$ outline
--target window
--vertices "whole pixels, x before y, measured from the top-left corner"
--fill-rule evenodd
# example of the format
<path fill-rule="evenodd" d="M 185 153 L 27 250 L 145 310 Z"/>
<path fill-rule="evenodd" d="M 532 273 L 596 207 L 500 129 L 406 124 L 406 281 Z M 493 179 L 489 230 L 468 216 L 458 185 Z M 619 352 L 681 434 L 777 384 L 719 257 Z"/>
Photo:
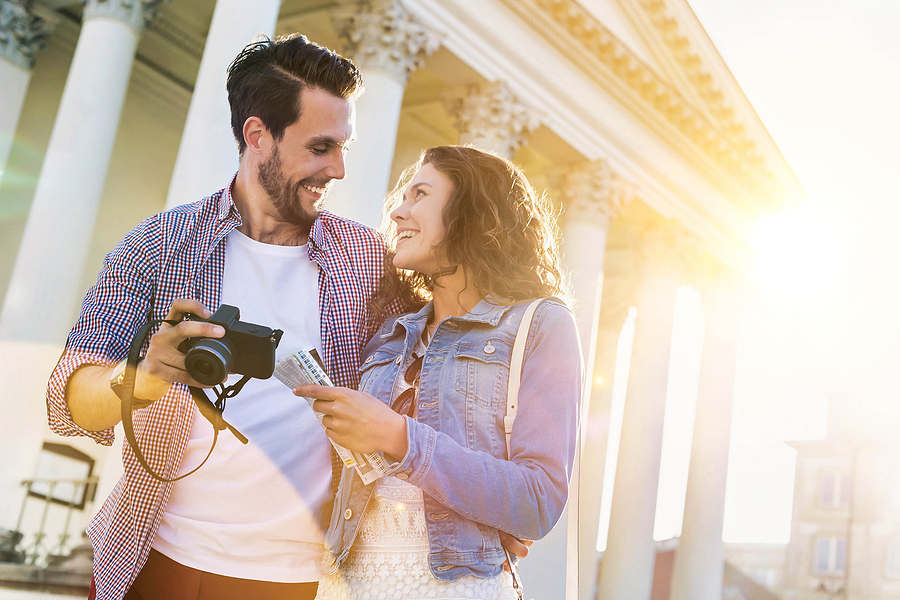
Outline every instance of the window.
<path fill-rule="evenodd" d="M 823 473 L 821 480 L 820 495 L 821 505 L 827 507 L 846 507 L 850 505 L 851 485 L 851 479 L 849 471 L 845 470 L 830 470 Z"/>
<path fill-rule="evenodd" d="M 814 572 L 822 574 L 843 574 L 845 569 L 847 545 L 845 538 L 818 538 L 815 545 Z"/>
<path fill-rule="evenodd" d="M 886 576 L 894 578 L 900 578 L 900 538 L 895 538 L 888 541 L 888 545 L 886 571 Z"/>
<path fill-rule="evenodd" d="M 39 457 L 35 478 L 28 488 L 28 495 L 49 500 L 54 503 L 60 504 L 78 509 L 84 509 L 86 501 L 93 500 L 96 487 L 91 480 L 94 464 L 94 460 L 89 456 L 68 445 L 45 442 Z"/>

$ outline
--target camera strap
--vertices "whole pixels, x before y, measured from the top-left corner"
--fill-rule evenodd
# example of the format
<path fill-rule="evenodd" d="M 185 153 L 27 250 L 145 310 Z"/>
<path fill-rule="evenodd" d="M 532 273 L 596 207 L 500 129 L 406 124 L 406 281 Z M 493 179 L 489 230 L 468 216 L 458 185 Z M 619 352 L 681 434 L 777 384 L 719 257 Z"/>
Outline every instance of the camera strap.
<path fill-rule="evenodd" d="M 227 387 L 221 385 L 217 391 L 217 400 L 215 404 L 210 401 L 203 388 L 189 386 L 190 393 L 202 416 L 213 425 L 214 435 L 211 447 L 207 455 L 199 465 L 191 471 L 173 479 L 162 478 L 150 467 L 138 446 L 134 432 L 132 417 L 134 387 L 137 367 L 144 340 L 152 327 L 162 323 L 176 325 L 181 321 L 167 320 L 149 320 L 135 333 L 128 355 L 123 381 L 124 394 L 121 402 L 122 420 L 125 436 L 135 455 L 144 470 L 156 480 L 167 483 L 177 481 L 192 474 L 202 467 L 211 455 L 216 443 L 219 431 L 227 428 L 245 445 L 249 440 L 223 419 L 223 413 L 227 399 L 235 396 L 251 377 L 245 376 L 235 384 Z"/>

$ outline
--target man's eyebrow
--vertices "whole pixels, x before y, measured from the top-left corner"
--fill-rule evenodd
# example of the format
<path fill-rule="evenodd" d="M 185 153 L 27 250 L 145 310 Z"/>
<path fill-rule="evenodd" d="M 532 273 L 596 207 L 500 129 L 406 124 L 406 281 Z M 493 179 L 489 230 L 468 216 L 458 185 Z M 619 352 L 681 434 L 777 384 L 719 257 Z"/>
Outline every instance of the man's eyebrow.
<path fill-rule="evenodd" d="M 356 141 L 356 137 L 341 141 L 331 136 L 323 135 L 316 136 L 307 141 L 307 145 L 309 146 L 321 144 L 331 145 L 344 147 L 353 142 Z"/>

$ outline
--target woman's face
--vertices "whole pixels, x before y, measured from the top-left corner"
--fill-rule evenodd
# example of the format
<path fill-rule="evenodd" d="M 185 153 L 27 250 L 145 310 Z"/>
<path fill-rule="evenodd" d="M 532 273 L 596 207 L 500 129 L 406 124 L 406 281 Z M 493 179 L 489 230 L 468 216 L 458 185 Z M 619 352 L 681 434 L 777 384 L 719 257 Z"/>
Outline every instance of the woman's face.
<path fill-rule="evenodd" d="M 439 171 L 430 163 L 426 163 L 417 172 L 404 192 L 403 202 L 390 215 L 397 227 L 394 243 L 396 251 L 393 263 L 397 268 L 417 271 L 431 276 L 439 267 L 439 258 L 436 254 L 435 247 L 444 237 L 443 210 L 452 189 L 452 183 L 448 177 Z"/>

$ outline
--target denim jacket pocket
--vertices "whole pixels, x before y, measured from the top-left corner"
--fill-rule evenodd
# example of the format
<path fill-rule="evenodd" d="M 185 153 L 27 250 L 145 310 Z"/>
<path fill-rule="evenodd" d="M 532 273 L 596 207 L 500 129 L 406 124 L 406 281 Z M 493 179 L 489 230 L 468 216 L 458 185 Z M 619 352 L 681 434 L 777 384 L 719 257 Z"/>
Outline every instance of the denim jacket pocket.
<path fill-rule="evenodd" d="M 458 343 L 456 350 L 456 392 L 464 398 L 465 414 L 465 437 L 467 446 L 472 449 L 482 449 L 497 457 L 503 456 L 502 429 L 502 414 L 505 410 L 511 348 L 510 344 L 499 337 L 488 337 L 476 341 Z"/>

